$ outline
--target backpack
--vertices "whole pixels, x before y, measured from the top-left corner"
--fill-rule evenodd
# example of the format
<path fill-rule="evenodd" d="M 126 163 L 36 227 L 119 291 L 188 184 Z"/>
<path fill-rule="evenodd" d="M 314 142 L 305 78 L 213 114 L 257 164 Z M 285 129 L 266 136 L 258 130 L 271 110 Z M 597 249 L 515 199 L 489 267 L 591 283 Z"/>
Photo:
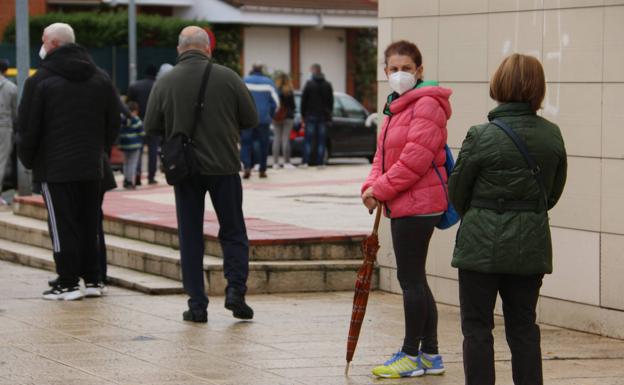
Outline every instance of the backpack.
<path fill-rule="evenodd" d="M 449 198 L 447 187 L 444 182 L 443 178 L 434 162 L 432 161 L 433 167 L 441 182 L 444 189 L 448 205 L 447 209 L 443 214 L 440 221 L 436 226 L 438 228 L 443 230 L 451 227 L 461 220 L 459 215 L 450 201 Z M 455 164 L 454 160 L 453 155 L 448 145 L 445 145 L 446 161 L 444 165 L 447 175 L 447 180 L 449 176 L 450 176 Z"/>

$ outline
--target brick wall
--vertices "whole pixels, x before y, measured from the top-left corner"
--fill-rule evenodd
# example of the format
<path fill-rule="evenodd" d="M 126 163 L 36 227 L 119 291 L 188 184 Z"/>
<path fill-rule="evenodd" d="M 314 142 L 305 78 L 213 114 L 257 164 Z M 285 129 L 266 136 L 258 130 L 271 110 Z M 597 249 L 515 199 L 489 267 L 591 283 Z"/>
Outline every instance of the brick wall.
<path fill-rule="evenodd" d="M 15 18 L 15 0 L 0 0 L 0 10 L 3 10 L 0 13 L 0 42 L 3 37 L 4 30 L 9 23 Z M 47 5 L 45 0 L 29 0 L 29 9 L 30 15 L 37 15 L 46 13 Z"/>

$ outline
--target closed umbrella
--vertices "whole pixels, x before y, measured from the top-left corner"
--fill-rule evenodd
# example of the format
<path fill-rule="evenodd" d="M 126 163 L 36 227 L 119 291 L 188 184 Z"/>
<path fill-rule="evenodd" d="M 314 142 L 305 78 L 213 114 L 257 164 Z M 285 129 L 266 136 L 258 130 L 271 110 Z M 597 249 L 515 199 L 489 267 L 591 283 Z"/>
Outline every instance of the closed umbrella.
<path fill-rule="evenodd" d="M 363 263 L 358 272 L 355 284 L 355 289 L 350 327 L 348 336 L 347 347 L 345 375 L 348 375 L 349 367 L 353 357 L 358 340 L 367 305 L 376 256 L 379 249 L 378 230 L 381 217 L 382 205 L 377 205 L 377 211 L 372 234 L 362 241 L 361 245 L 363 256 Z"/>

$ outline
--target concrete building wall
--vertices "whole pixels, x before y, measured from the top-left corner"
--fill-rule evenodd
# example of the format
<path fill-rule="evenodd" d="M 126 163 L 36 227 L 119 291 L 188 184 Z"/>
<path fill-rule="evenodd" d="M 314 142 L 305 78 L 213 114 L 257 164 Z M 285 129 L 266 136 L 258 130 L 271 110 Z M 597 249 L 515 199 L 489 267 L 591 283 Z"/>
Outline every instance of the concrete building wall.
<path fill-rule="evenodd" d="M 345 92 L 347 72 L 346 63 L 347 59 L 346 54 L 346 30 L 342 28 L 326 28 L 322 29 L 310 28 L 306 28 L 301 30 L 301 86 L 303 86 L 308 78 L 309 67 L 315 63 L 321 64 L 324 73 L 328 81 L 332 83 L 334 91 Z"/>
<path fill-rule="evenodd" d="M 567 186 L 559 205 L 550 212 L 554 252 L 554 274 L 545 278 L 538 313 L 541 322 L 617 337 L 624 338 L 624 210 L 624 0 L 400 0 L 379 0 L 379 102 L 383 102 L 389 90 L 383 71 L 383 48 L 393 41 L 406 38 L 418 44 L 423 53 L 426 79 L 436 79 L 454 91 L 452 98 L 453 115 L 449 123 L 449 145 L 457 152 L 469 127 L 485 121 L 488 111 L 496 105 L 489 97 L 488 81 L 502 59 L 514 51 L 537 56 L 544 64 L 548 85 L 542 115 L 561 126 L 569 156 L 569 169 Z M 457 272 L 450 265 L 456 229 L 436 232 L 431 244 L 428 263 L 429 281 L 439 302 L 458 304 Z M 399 292 L 388 226 L 382 230 L 383 245 L 379 255 L 382 289 Z"/>
<path fill-rule="evenodd" d="M 261 62 L 265 64 L 269 73 L 271 74 L 278 70 L 281 71 L 290 72 L 291 65 L 290 60 L 290 29 L 287 27 L 277 27 L 251 26 L 244 28 L 244 47 L 243 51 L 244 63 L 244 74 L 248 74 L 254 63 Z"/>

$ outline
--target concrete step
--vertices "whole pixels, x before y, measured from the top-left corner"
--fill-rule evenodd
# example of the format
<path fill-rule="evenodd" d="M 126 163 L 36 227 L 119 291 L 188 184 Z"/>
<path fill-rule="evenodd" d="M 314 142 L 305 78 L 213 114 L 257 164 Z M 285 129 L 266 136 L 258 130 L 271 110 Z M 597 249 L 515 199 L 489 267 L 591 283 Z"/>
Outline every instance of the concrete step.
<path fill-rule="evenodd" d="M 144 273 L 135 270 L 113 266 L 108 267 L 108 277 L 111 284 L 114 285 L 149 294 L 159 295 L 168 294 L 178 294 L 184 292 L 180 282 L 162 277 Z M 47 249 L 9 241 L 0 238 L 0 259 L 32 267 L 53 271 L 55 270 L 54 260 L 51 252 Z"/>
<path fill-rule="evenodd" d="M 361 255 L 360 246 L 363 236 L 326 235 L 318 236 L 301 236 L 285 233 L 283 239 L 255 237 L 250 232 L 250 260 L 254 261 L 333 260 L 343 260 L 357 258 Z M 133 239 L 176 249 L 179 248 L 177 229 L 174 225 L 165 225 L 151 222 L 148 214 L 140 217 L 119 215 L 113 216 L 105 214 L 104 227 L 105 233 L 129 239 Z M 40 197 L 28 197 L 26 198 L 17 198 L 14 205 L 14 213 L 18 215 L 41 220 L 47 220 L 47 211 Z M 205 234 L 205 254 L 222 257 L 222 250 L 216 234 Z"/>
<path fill-rule="evenodd" d="M 270 293 L 353 290 L 357 270 L 361 264 L 361 260 L 328 260 L 324 261 L 251 261 L 248 283 L 250 293 Z M 106 238 L 108 261 L 110 265 L 176 281 L 181 280 L 181 269 L 178 251 L 171 248 L 151 243 L 107 235 Z M 47 225 L 44 221 L 8 213 L 0 213 L 0 239 L 4 239 L 12 243 L 21 244 L 45 251 L 51 266 L 34 266 L 39 267 L 53 268 L 51 245 Z M 204 263 L 208 294 L 222 295 L 225 289 L 226 282 L 223 276 L 223 259 L 212 256 L 205 256 Z M 375 278 L 373 287 L 377 287 L 377 276 Z"/>

